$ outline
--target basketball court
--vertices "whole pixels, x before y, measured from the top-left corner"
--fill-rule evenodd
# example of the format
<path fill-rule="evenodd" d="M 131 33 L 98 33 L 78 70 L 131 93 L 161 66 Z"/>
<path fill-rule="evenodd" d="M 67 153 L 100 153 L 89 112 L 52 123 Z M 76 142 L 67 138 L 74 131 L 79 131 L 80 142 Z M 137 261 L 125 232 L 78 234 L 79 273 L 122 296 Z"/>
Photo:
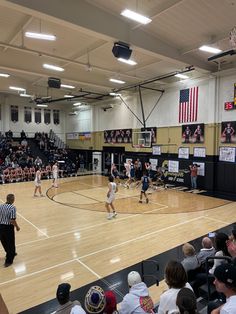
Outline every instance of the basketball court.
<path fill-rule="evenodd" d="M 1 247 L 1 277 L 0 290 L 9 308 L 11 313 L 17 313 L 54 298 L 56 289 L 60 282 L 70 282 L 73 290 L 95 281 L 150 257 L 175 247 L 183 243 L 204 235 L 209 232 L 226 226 L 234 222 L 235 204 L 225 200 L 169 189 L 150 190 L 149 203 L 138 204 L 140 188 L 127 189 L 120 185 L 115 204 L 118 214 L 117 218 L 110 221 L 106 219 L 104 204 L 107 188 L 107 177 L 96 175 L 60 179 L 59 189 L 51 188 L 51 180 L 43 181 L 42 186 L 46 193 L 45 197 L 32 198 L 34 187 L 32 182 L 3 185 L 1 189 L 2 202 L 8 193 L 15 193 L 18 220 L 21 230 L 16 236 L 17 248 L 17 256 L 12 267 L 4 268 L 4 253 Z M 151 288 L 153 299 L 157 301 L 162 288 Z"/>

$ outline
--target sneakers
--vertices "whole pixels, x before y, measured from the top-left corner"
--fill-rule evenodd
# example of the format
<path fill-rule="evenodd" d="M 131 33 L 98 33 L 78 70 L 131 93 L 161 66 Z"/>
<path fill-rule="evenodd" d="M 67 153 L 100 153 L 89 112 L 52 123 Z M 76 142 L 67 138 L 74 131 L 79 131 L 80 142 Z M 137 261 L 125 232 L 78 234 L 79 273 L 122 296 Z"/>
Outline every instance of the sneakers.
<path fill-rule="evenodd" d="M 114 219 L 117 215 L 117 213 L 115 212 L 113 212 L 112 216 Z"/>
<path fill-rule="evenodd" d="M 139 203 L 142 203 L 142 200 L 139 200 Z"/>
<path fill-rule="evenodd" d="M 110 220 L 113 218 L 113 214 L 108 214 L 107 219 Z"/>

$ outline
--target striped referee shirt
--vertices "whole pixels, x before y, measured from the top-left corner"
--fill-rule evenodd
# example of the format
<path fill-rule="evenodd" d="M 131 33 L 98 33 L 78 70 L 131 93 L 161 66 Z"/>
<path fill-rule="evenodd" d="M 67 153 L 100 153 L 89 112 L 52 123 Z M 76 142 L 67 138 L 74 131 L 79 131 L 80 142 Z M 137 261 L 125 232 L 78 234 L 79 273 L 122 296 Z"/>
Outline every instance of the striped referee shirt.
<path fill-rule="evenodd" d="M 16 218 L 16 209 L 14 205 L 5 203 L 5 204 L 0 205 L 0 224 L 9 225 L 11 224 L 11 220 L 17 219 Z"/>

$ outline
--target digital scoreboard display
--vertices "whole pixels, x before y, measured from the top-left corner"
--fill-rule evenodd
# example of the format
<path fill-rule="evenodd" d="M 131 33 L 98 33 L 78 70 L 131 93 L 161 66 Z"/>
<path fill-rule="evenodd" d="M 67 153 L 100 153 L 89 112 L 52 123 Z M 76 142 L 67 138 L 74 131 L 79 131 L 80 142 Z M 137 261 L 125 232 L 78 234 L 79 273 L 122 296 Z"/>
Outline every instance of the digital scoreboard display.
<path fill-rule="evenodd" d="M 235 106 L 234 102 L 225 102 L 224 105 L 224 110 L 228 110 L 226 111 L 231 110 L 235 110 L 236 108 L 236 104 Z"/>

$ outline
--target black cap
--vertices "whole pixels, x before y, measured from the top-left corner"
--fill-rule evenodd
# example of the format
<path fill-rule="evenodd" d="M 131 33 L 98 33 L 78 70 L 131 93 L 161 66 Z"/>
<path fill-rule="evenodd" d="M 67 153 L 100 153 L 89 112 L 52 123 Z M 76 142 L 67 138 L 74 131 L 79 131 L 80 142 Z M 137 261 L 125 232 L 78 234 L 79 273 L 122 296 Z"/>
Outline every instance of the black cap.
<path fill-rule="evenodd" d="M 57 299 L 62 300 L 68 299 L 69 298 L 71 285 L 67 283 L 63 283 L 59 285 L 57 289 L 57 294 L 56 292 Z"/>
<path fill-rule="evenodd" d="M 229 286 L 236 288 L 236 266 L 235 266 L 231 264 L 222 264 L 215 268 L 214 274 L 215 278 L 221 282 L 226 284 Z"/>

